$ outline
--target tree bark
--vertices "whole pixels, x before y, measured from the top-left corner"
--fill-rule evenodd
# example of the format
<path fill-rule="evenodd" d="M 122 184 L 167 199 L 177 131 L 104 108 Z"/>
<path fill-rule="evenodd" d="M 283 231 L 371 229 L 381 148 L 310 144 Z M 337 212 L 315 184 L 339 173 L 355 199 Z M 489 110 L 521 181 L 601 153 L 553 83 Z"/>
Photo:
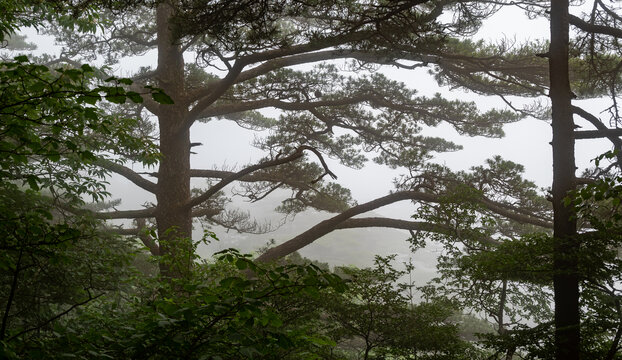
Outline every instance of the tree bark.
<path fill-rule="evenodd" d="M 550 81 L 550 95 L 552 104 L 553 152 L 553 183 L 552 187 L 554 215 L 554 273 L 555 329 L 555 358 L 559 360 L 578 360 L 580 356 L 580 338 L 579 287 L 577 262 L 578 244 L 576 233 L 576 221 L 571 206 L 564 205 L 564 199 L 575 186 L 574 132 L 573 114 L 571 104 L 571 92 L 569 80 L 568 52 L 569 44 L 569 28 L 568 0 L 555 0 L 551 2 L 550 23 L 551 40 L 549 61 Z"/>
<path fill-rule="evenodd" d="M 161 107 L 157 113 L 160 133 L 160 148 L 161 158 L 158 172 L 156 221 L 159 241 L 159 254 L 164 257 L 160 263 L 161 274 L 167 277 L 180 277 L 191 265 L 191 253 L 185 254 L 189 250 L 192 232 L 192 219 L 191 208 L 185 205 L 190 201 L 190 141 L 189 130 L 185 125 L 189 113 L 183 102 L 184 87 L 184 64 L 182 50 L 173 36 L 170 21 L 174 11 L 171 5 L 163 1 L 157 6 L 158 65 L 156 73 L 159 86 L 172 98 L 175 104 Z"/>

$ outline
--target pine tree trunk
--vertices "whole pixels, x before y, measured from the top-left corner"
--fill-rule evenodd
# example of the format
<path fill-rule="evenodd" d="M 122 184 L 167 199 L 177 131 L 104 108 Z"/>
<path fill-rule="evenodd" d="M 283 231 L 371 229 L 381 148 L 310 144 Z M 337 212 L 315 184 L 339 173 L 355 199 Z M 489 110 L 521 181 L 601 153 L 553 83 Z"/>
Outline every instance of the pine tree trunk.
<path fill-rule="evenodd" d="M 568 54 L 569 39 L 568 26 L 568 0 L 552 0 L 551 15 L 550 78 L 551 83 L 550 94 L 552 103 L 553 151 L 553 181 L 554 235 L 554 278 L 555 324 L 555 355 L 558 360 L 574 360 L 580 358 L 579 284 L 577 270 L 577 255 L 578 245 L 576 237 L 576 222 L 571 208 L 564 205 L 564 199 L 575 185 L 574 139 L 573 135 L 574 127 L 571 106 L 571 91 L 569 81 Z"/>
<path fill-rule="evenodd" d="M 180 46 L 176 43 L 169 25 L 174 10 L 165 2 L 158 4 L 157 13 L 158 57 L 157 77 L 159 86 L 176 102 L 172 105 L 162 105 L 158 114 L 161 158 L 158 171 L 157 206 L 156 218 L 161 259 L 160 268 L 163 276 L 176 277 L 182 276 L 191 266 L 190 240 L 192 231 L 191 209 L 186 206 L 190 199 L 190 141 L 189 130 L 186 125 L 188 110 L 182 101 L 184 90 L 184 62 Z"/>

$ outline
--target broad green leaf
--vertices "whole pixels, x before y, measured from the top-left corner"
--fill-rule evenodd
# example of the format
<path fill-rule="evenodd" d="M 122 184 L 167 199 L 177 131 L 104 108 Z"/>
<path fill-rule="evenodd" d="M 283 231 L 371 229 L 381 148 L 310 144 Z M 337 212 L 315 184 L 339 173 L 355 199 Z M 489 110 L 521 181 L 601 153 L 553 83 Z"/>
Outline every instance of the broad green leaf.
<path fill-rule="evenodd" d="M 174 104 L 174 102 L 172 98 L 166 94 L 162 92 L 156 92 L 152 93 L 153 100 L 161 104 L 167 104 L 165 105 Z"/>

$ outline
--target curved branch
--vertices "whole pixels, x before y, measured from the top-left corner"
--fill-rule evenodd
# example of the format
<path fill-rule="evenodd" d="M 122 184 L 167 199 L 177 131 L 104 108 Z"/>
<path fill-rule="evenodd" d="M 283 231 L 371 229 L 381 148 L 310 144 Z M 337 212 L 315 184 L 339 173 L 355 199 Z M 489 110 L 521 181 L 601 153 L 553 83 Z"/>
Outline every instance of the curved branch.
<path fill-rule="evenodd" d="M 315 41 L 304 44 L 266 51 L 249 55 L 241 58 L 236 61 L 225 77 L 217 81 L 194 99 L 189 99 L 191 103 L 197 100 L 196 104 L 189 113 L 186 128 L 189 128 L 195 120 L 199 118 L 201 113 L 221 97 L 232 84 L 236 83 L 238 77 L 246 66 L 254 63 L 258 63 L 298 54 L 303 54 L 337 46 L 355 41 L 364 40 L 374 34 L 367 31 L 360 31 L 337 36 L 319 41 Z"/>
<path fill-rule="evenodd" d="M 549 229 L 553 229 L 553 223 L 549 221 L 529 215 L 512 211 L 508 209 L 506 205 L 500 204 L 486 198 L 480 198 L 477 202 L 482 205 L 489 210 L 497 214 L 518 222 L 523 223 L 535 225 L 544 228 Z"/>
<path fill-rule="evenodd" d="M 103 168 L 111 171 L 121 175 L 135 184 L 145 190 L 155 194 L 157 191 L 157 184 L 150 181 L 144 178 L 129 168 L 122 165 L 106 159 L 98 159 L 95 164 Z"/>
<path fill-rule="evenodd" d="M 139 238 L 145 246 L 149 249 L 150 253 L 154 256 L 159 256 L 160 254 L 159 247 L 153 238 L 149 233 L 149 228 L 146 227 L 146 220 L 143 218 L 136 221 L 138 228 L 123 229 L 125 228 L 116 228 L 110 229 L 110 233 L 111 232 L 118 235 L 129 236 L 135 236 Z"/>
<path fill-rule="evenodd" d="M 323 221 L 314 226 L 290 240 L 268 250 L 257 258 L 256 261 L 261 262 L 267 262 L 280 258 L 296 251 L 310 244 L 319 238 L 327 234 L 336 229 L 339 224 L 355 216 L 375 209 L 398 201 L 412 199 L 415 195 L 419 195 L 421 200 L 433 201 L 436 196 L 424 193 L 396 192 L 360 205 L 355 206 L 329 219 Z"/>
<path fill-rule="evenodd" d="M 142 106 L 143 104 L 146 109 L 152 113 L 157 116 L 161 113 L 161 107 L 162 105 L 157 102 L 151 97 L 152 91 L 150 90 L 146 90 L 143 84 L 139 83 L 135 78 L 133 84 L 129 86 L 131 90 L 140 94 L 143 100 Z"/>
<path fill-rule="evenodd" d="M 236 80 L 235 83 L 240 83 L 252 79 L 270 72 L 271 71 L 285 67 L 309 63 L 348 57 L 353 55 L 355 51 L 341 50 L 328 50 L 322 51 L 301 54 L 284 57 L 271 60 L 241 73 Z"/>
<path fill-rule="evenodd" d="M 574 26 L 586 32 L 612 36 L 616 38 L 622 38 L 622 29 L 617 28 L 608 26 L 593 24 L 585 21 L 578 17 L 573 15 L 569 15 L 569 23 Z"/>
<path fill-rule="evenodd" d="M 226 76 L 208 88 L 204 98 L 198 101 L 196 105 L 189 111 L 186 122 L 184 126 L 185 129 L 189 129 L 197 118 L 198 119 L 201 112 L 219 99 L 229 88 L 234 83 L 236 78 L 242 71 L 246 64 L 240 61 L 236 61 L 236 62 Z"/>
<path fill-rule="evenodd" d="M 343 49 L 329 50 L 300 54 L 274 59 L 241 73 L 236 80 L 237 84 L 252 79 L 270 72 L 271 71 L 285 67 L 322 61 L 347 58 L 375 64 L 393 65 L 399 67 L 404 67 L 395 60 L 388 56 L 386 52 L 367 52 L 358 50 Z M 406 58 L 406 60 L 419 61 L 428 63 L 439 58 L 426 55 L 414 54 L 411 56 L 400 56 L 400 58 Z"/>
<path fill-rule="evenodd" d="M 437 195 L 415 191 L 403 191 L 393 193 L 366 203 L 355 206 L 329 219 L 323 221 L 314 226 L 290 240 L 284 243 L 270 249 L 256 259 L 256 261 L 263 262 L 272 261 L 287 255 L 304 247 L 310 244 L 319 238 L 338 228 L 344 222 L 355 216 L 395 202 L 406 200 L 415 200 L 436 203 L 440 202 L 441 197 Z M 529 216 L 513 212 L 488 199 L 483 198 L 475 201 L 489 210 L 513 220 L 523 223 L 528 223 L 547 228 L 552 228 L 552 223 Z"/>
<path fill-rule="evenodd" d="M 268 73 L 275 70 L 290 66 L 345 58 L 356 60 L 367 63 L 391 65 L 401 68 L 410 68 L 422 66 L 426 66 L 430 63 L 437 63 L 442 60 L 442 56 L 403 52 L 398 58 L 411 61 L 419 61 L 423 65 L 413 65 L 407 66 L 401 64 L 394 59 L 388 56 L 386 52 L 368 52 L 357 50 L 338 49 L 336 50 L 328 50 L 309 53 L 304 53 L 273 59 L 255 67 L 239 73 L 233 84 L 241 83 Z M 211 87 L 196 91 L 190 95 L 189 100 L 190 103 L 197 101 L 211 93 Z M 192 113 L 200 117 L 200 111 L 196 111 Z M 205 109 L 207 107 L 201 106 Z"/>

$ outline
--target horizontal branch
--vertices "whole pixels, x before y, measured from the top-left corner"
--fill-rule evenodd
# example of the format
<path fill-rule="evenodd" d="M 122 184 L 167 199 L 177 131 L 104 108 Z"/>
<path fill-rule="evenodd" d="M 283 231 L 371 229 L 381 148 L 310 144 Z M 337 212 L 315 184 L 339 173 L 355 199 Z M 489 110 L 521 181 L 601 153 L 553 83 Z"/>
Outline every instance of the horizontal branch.
<path fill-rule="evenodd" d="M 114 227 L 116 228 L 111 228 L 106 230 L 107 232 L 118 235 L 125 236 L 138 236 L 141 230 L 142 229 L 136 228 L 118 228 Z"/>
<path fill-rule="evenodd" d="M 123 210 L 107 212 L 100 212 L 94 213 L 94 217 L 100 219 L 131 219 L 152 218 L 156 216 L 156 210 L 155 206 L 150 208 L 137 210 Z"/>
<path fill-rule="evenodd" d="M 622 128 L 617 128 L 613 129 L 593 130 L 575 131 L 574 133 L 575 139 L 592 139 L 603 138 L 618 137 L 622 136 Z"/>
<path fill-rule="evenodd" d="M 222 209 L 206 208 L 202 208 L 204 209 L 195 209 L 191 212 L 191 216 L 194 218 L 198 217 L 202 217 L 204 216 L 210 218 L 222 212 Z"/>
<path fill-rule="evenodd" d="M 365 228 L 368 227 L 378 227 L 400 229 L 418 231 L 416 230 L 425 231 L 435 231 L 449 234 L 453 232 L 449 227 L 437 224 L 426 222 L 421 222 L 379 217 L 368 217 L 364 218 L 352 218 L 344 221 L 335 227 L 335 229 Z"/>
<path fill-rule="evenodd" d="M 352 96 L 325 100 L 305 101 L 285 101 L 271 98 L 247 101 L 242 100 L 229 103 L 216 105 L 207 109 L 200 114 L 200 118 L 204 118 L 222 116 L 229 114 L 268 108 L 275 108 L 287 111 L 310 111 L 312 112 L 321 107 L 337 107 L 367 103 L 375 107 L 382 107 L 399 111 L 416 113 L 422 116 L 436 117 L 428 108 L 430 106 L 413 103 L 398 103 L 390 100 L 377 93 L 368 92 L 356 94 Z M 437 117 L 443 117 L 442 113 Z"/>
<path fill-rule="evenodd" d="M 95 218 L 102 219 L 137 219 L 152 218 L 156 216 L 157 208 L 153 207 L 151 208 L 136 210 L 122 210 L 118 211 L 106 212 L 92 213 Z M 206 208 L 204 209 L 196 209 L 191 212 L 192 217 L 197 217 L 208 216 L 208 217 L 215 216 L 223 210 L 219 209 Z M 78 210 L 83 212 L 89 210 Z"/>

